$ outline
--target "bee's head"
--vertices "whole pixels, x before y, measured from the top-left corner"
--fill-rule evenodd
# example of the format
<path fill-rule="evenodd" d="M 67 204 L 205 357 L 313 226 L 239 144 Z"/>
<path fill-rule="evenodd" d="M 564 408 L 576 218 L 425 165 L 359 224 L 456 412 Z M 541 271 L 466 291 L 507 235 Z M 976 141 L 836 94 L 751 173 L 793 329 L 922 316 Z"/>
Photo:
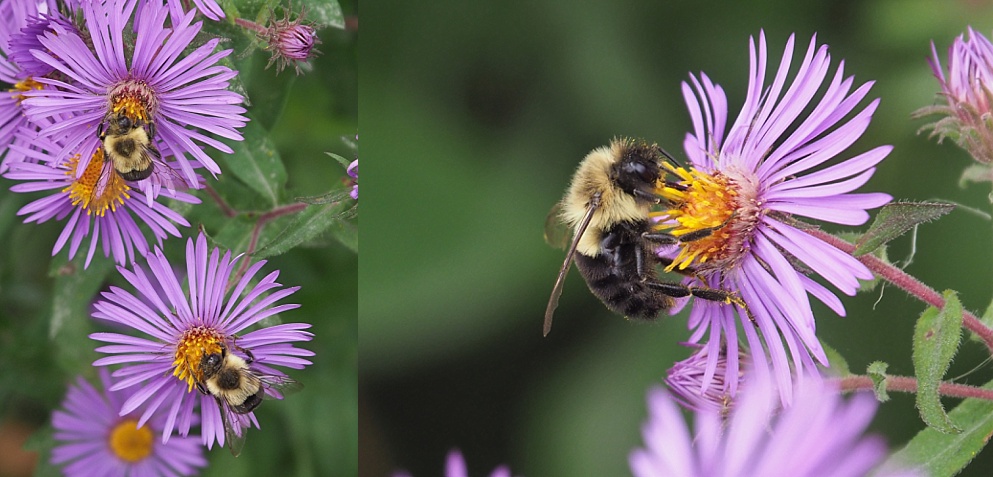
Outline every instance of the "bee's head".
<path fill-rule="evenodd" d="M 621 156 L 614 165 L 611 174 L 611 180 L 626 193 L 633 195 L 635 190 L 641 190 L 645 192 L 650 192 L 655 188 L 662 174 L 660 164 L 662 160 L 662 153 L 657 145 L 651 145 L 641 142 L 634 142 L 626 145 L 621 152 Z"/>
<path fill-rule="evenodd" d="M 140 121 L 132 120 L 127 114 L 110 112 L 104 119 L 99 126 L 98 132 L 98 136 L 102 139 L 109 135 L 113 136 L 120 135 L 124 135 L 128 133 L 133 129 L 140 126 Z"/>
<path fill-rule="evenodd" d="M 207 379 L 217 374 L 221 369 L 224 358 L 224 348 L 222 348 L 221 353 L 213 353 L 202 355 L 200 366 L 200 371 L 203 375 L 204 379 Z"/>

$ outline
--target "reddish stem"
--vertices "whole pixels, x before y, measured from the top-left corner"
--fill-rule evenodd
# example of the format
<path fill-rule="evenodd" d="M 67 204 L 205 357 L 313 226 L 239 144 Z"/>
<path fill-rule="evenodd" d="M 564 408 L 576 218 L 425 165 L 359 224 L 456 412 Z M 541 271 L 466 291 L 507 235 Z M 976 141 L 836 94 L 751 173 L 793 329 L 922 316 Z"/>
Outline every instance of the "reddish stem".
<path fill-rule="evenodd" d="M 205 189 L 207 193 L 218 205 L 226 217 L 231 218 L 235 217 L 238 213 L 237 211 L 228 204 L 226 202 L 217 192 L 216 190 L 209 185 L 206 185 Z"/>
<path fill-rule="evenodd" d="M 941 294 L 899 268 L 887 263 L 871 254 L 866 254 L 856 258 L 883 279 L 895 285 L 909 294 L 930 305 L 939 308 L 944 308 L 945 301 Z M 984 325 L 974 314 L 967 310 L 963 309 L 963 325 L 981 339 L 993 353 L 993 330 Z M 847 253 L 851 254 L 855 248 L 853 244 L 818 229 L 809 229 L 807 233 L 824 241 Z"/>
<path fill-rule="evenodd" d="M 979 387 L 953 383 L 942 382 L 939 386 L 939 393 L 944 396 L 962 398 L 974 398 L 993 401 L 993 390 L 985 389 Z M 849 376 L 842 378 L 836 378 L 843 392 L 872 390 L 874 386 L 871 378 L 866 376 Z M 891 391 L 913 393 L 917 391 L 917 379 L 913 377 L 899 376 L 886 376 L 886 390 Z"/>
<path fill-rule="evenodd" d="M 256 246 L 262 229 L 266 223 L 281 216 L 299 212 L 306 208 L 308 204 L 299 202 L 276 208 L 259 216 L 254 226 L 248 247 L 245 254 L 249 256 L 254 252 Z M 245 259 L 241 264 L 236 272 L 229 281 L 228 287 L 238 282 L 250 264 L 250 260 Z"/>
<path fill-rule="evenodd" d="M 235 18 L 235 24 L 242 27 L 253 31 L 260 34 L 264 34 L 267 30 L 266 28 L 254 22 L 240 18 Z"/>

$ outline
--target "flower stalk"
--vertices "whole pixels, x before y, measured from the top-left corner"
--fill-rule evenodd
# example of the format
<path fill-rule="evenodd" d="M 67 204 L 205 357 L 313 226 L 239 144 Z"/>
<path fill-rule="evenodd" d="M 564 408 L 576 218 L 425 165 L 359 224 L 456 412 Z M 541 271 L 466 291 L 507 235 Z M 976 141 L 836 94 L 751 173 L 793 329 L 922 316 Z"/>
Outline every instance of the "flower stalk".
<path fill-rule="evenodd" d="M 944 308 L 945 301 L 942 295 L 905 271 L 870 254 L 855 257 L 879 277 L 896 286 L 910 295 L 931 306 L 938 308 Z M 963 309 L 963 325 L 983 341 L 993 354 L 993 330 L 984 324 L 971 312 Z M 824 241 L 847 253 L 851 254 L 855 248 L 853 244 L 821 230 L 817 229 L 808 229 L 807 233 Z"/>

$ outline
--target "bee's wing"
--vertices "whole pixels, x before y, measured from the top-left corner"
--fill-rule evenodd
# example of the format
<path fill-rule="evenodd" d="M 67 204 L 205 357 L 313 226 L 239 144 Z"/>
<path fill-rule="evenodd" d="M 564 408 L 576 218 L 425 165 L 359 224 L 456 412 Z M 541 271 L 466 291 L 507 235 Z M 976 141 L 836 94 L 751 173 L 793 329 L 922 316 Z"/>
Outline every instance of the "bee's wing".
<path fill-rule="evenodd" d="M 215 400 L 219 408 L 222 421 L 225 432 L 225 443 L 233 456 L 237 457 L 243 449 L 248 428 L 241 428 L 241 419 L 230 407 L 226 401 L 219 397 L 215 396 Z"/>
<path fill-rule="evenodd" d="M 581 221 L 566 255 L 564 262 L 561 268 L 551 295 L 547 306 L 544 321 L 543 332 L 543 336 L 547 336 L 550 331 L 552 322 L 552 318 L 562 292 L 565 278 L 572 263 L 578 243 L 583 235 L 600 203 L 600 194 L 596 193 L 591 200 L 586 214 Z"/>
<path fill-rule="evenodd" d="M 95 184 L 90 190 L 89 195 L 86 199 L 85 207 L 89 207 L 97 198 L 103 195 L 109 183 L 113 177 L 110 175 L 116 174 L 112 161 L 104 160 L 100 170 L 99 176 Z M 79 179 L 73 178 L 74 181 Z M 94 160 L 91 156 L 91 161 Z"/>
<path fill-rule="evenodd" d="M 263 374 L 255 374 L 265 389 L 265 398 L 272 398 L 281 399 L 288 395 L 298 392 L 303 388 L 303 384 L 287 376 Z"/>
<path fill-rule="evenodd" d="M 174 191 L 178 190 L 183 191 L 189 190 L 192 186 L 186 178 L 166 161 L 162 159 L 161 154 L 154 146 L 150 145 L 145 151 L 145 156 L 154 163 L 152 174 L 156 176 L 156 182 L 170 191 Z"/>
<path fill-rule="evenodd" d="M 555 248 L 564 249 L 569 245 L 569 240 L 571 231 L 567 224 L 562 221 L 560 216 L 562 206 L 560 201 L 551 210 L 546 218 L 544 232 L 544 238 L 547 243 Z"/>

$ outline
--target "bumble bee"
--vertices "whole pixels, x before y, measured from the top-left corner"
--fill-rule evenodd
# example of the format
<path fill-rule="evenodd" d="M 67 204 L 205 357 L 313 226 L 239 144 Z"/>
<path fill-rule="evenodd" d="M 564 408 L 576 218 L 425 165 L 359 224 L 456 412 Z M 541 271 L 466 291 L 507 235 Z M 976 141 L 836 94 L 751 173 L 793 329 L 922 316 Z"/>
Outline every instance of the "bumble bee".
<path fill-rule="evenodd" d="M 139 181 L 148 178 L 152 173 L 154 166 L 154 161 L 161 161 L 161 156 L 153 142 L 155 128 L 153 121 L 132 120 L 127 114 L 110 112 L 99 125 L 97 133 L 103 144 L 105 160 L 113 162 L 114 170 L 126 180 L 131 181 Z"/>
<path fill-rule="evenodd" d="M 246 356 L 243 358 L 229 351 L 227 345 L 221 344 L 220 352 L 207 354 L 202 357 L 198 370 L 203 380 L 196 383 L 199 391 L 204 394 L 213 396 L 218 404 L 225 432 L 226 442 L 233 455 L 238 456 L 244 444 L 246 429 L 241 428 L 239 415 L 248 414 L 257 408 L 263 400 L 272 397 L 279 397 L 302 388 L 302 384 L 286 376 L 266 374 L 252 366 L 254 357 L 250 350 L 233 346 Z"/>
<path fill-rule="evenodd" d="M 555 229 L 560 226 L 573 231 L 573 237 L 546 309 L 543 333 L 547 336 L 551 327 L 552 317 L 562 291 L 564 280 L 573 260 L 590 289 L 609 309 L 630 318 L 653 321 L 661 311 L 674 306 L 674 298 L 690 296 L 737 305 L 747 309 L 741 299 L 732 292 L 714 288 L 689 286 L 676 282 L 659 281 L 656 266 L 664 262 L 654 251 L 660 246 L 702 239 L 724 226 L 700 230 L 677 238 L 669 233 L 653 231 L 649 216 L 650 208 L 665 201 L 653 191 L 661 185 L 677 188 L 686 186 L 667 181 L 663 163 L 674 159 L 657 145 L 638 140 L 620 138 L 612 140 L 609 146 L 593 150 L 582 161 L 564 198 L 553 209 L 546 224 L 546 239 L 552 243 L 568 235 Z"/>

